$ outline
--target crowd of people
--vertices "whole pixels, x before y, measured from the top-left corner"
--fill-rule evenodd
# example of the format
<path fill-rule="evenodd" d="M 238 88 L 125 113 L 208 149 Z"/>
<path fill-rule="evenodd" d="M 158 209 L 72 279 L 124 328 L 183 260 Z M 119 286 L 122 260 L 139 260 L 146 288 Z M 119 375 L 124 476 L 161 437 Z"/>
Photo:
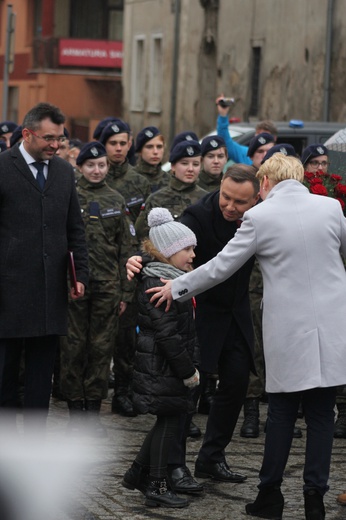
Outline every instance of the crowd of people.
<path fill-rule="evenodd" d="M 16 409 L 22 407 L 25 428 L 43 432 L 51 395 L 67 401 L 70 418 L 66 433 L 74 437 L 87 433 L 98 438 L 108 436 L 99 411 L 113 381 L 112 411 L 129 417 L 150 412 L 157 419 L 122 482 L 125 487 L 141 491 L 148 506 L 186 507 L 189 502 L 178 494 L 200 494 L 205 487 L 195 478 L 237 483 L 245 482 L 247 476 L 232 470 L 225 456 L 243 407 L 245 419 L 239 434 L 250 439 L 260 435 L 259 400 L 268 400 L 265 449 L 257 499 L 245 507 L 248 515 L 264 518 L 282 518 L 284 501 L 280 488 L 293 436 L 303 436 L 295 424 L 298 414 L 304 414 L 307 425 L 307 445 L 303 486 L 306 520 L 325 519 L 323 496 L 327 490 L 333 436 L 346 438 L 346 405 L 342 364 L 344 349 L 342 286 L 346 276 L 341 254 L 346 254 L 346 225 L 339 201 L 311 194 L 303 184 L 305 170 L 317 179 L 328 171 L 328 149 L 320 143 L 307 146 L 300 159 L 290 143 L 277 143 L 277 130 L 271 121 L 260 122 L 247 148 L 233 141 L 228 130 L 228 109 L 217 99 L 217 133 L 201 140 L 190 130 L 177 134 L 169 147 L 170 172 L 161 169 L 167 143 L 157 126 L 144 127 L 134 138 L 128 123 L 111 115 L 99 121 L 92 141 L 84 143 L 69 136 L 64 115 L 55 105 L 40 102 L 27 113 L 20 127 L 8 120 L 0 124 L 0 240 L 3 252 L 0 262 L 0 408 L 15 425 Z M 192 474 L 186 463 L 186 437 L 202 435 L 192 419 L 196 410 L 207 415 L 206 429 Z M 326 288 L 314 276 L 324 268 Z M 334 405 L 337 397 L 338 419 L 334 426 Z"/>

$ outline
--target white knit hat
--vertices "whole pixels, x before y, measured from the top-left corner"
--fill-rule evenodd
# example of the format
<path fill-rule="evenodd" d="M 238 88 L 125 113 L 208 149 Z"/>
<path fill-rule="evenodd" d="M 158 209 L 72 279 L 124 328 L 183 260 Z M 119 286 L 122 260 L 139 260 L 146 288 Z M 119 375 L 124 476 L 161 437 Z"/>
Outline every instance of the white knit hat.
<path fill-rule="evenodd" d="M 195 234 L 186 226 L 179 222 L 174 221 L 172 216 L 168 209 L 158 207 L 151 210 L 148 215 L 148 224 L 150 228 L 149 237 L 155 248 L 167 258 L 189 246 L 196 246 L 197 242 Z"/>

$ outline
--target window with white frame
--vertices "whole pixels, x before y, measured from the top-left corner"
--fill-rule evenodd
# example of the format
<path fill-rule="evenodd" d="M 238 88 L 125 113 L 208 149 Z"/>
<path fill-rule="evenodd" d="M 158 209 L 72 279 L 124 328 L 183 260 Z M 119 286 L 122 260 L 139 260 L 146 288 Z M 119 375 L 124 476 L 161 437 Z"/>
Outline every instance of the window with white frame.
<path fill-rule="evenodd" d="M 153 34 L 151 39 L 150 60 L 149 92 L 149 97 L 148 110 L 152 112 L 160 112 L 162 108 L 162 98 L 163 76 L 163 62 L 162 39 L 162 34 Z"/>
<path fill-rule="evenodd" d="M 145 88 L 145 36 L 141 35 L 136 35 L 134 41 L 133 51 L 132 70 L 131 97 L 131 110 L 144 110 Z"/>

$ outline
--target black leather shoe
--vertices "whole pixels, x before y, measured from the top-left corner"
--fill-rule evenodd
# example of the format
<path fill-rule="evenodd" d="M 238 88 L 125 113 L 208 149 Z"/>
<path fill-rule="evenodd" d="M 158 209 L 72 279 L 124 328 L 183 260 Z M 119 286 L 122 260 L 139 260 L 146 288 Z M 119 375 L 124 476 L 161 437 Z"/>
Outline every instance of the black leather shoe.
<path fill-rule="evenodd" d="M 149 468 L 146 468 L 135 461 L 130 468 L 126 472 L 122 480 L 122 484 L 125 488 L 133 490 L 136 489 L 140 491 L 141 493 L 145 495 L 150 483 L 149 478 Z"/>
<path fill-rule="evenodd" d="M 226 482 L 241 483 L 245 481 L 247 477 L 238 473 L 231 471 L 228 466 L 226 462 L 210 463 L 206 463 L 202 462 L 197 459 L 195 466 L 194 476 L 201 478 L 213 478 L 214 480 Z"/>
<path fill-rule="evenodd" d="M 138 415 L 136 413 L 134 410 L 131 400 L 125 395 L 114 395 L 112 399 L 112 412 L 114 413 L 118 413 L 124 416 L 130 417 L 134 417 Z"/>
<path fill-rule="evenodd" d="M 317 490 L 313 489 L 304 492 L 304 500 L 305 514 L 306 520 L 325 520 L 325 509 L 322 495 L 319 494 Z"/>
<path fill-rule="evenodd" d="M 196 424 L 191 421 L 188 432 L 187 436 L 193 438 L 197 438 L 201 437 L 202 434 L 200 429 Z"/>
<path fill-rule="evenodd" d="M 199 483 L 193 478 L 189 469 L 185 466 L 181 466 L 172 470 L 168 470 L 168 481 L 171 488 L 175 493 L 195 494 L 203 492 L 204 488 L 203 484 Z"/>

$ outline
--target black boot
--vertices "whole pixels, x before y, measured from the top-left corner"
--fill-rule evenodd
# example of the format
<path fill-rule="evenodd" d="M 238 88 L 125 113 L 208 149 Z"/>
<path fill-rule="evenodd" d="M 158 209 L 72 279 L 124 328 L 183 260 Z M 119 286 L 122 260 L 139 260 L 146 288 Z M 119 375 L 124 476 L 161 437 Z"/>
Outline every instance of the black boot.
<path fill-rule="evenodd" d="M 338 417 L 335 423 L 334 428 L 334 437 L 337 438 L 346 438 L 346 403 L 337 403 L 338 415 Z"/>
<path fill-rule="evenodd" d="M 259 399 L 255 398 L 256 399 L 246 398 L 244 404 L 244 421 L 241 428 L 240 433 L 241 437 L 252 438 L 257 438 L 259 435 Z"/>
<path fill-rule="evenodd" d="M 325 509 L 322 495 L 319 494 L 317 490 L 311 488 L 311 490 L 304 492 L 305 516 L 306 520 L 325 520 Z"/>
<path fill-rule="evenodd" d="M 135 461 L 134 461 L 132 465 L 126 472 L 124 476 L 122 481 L 122 485 L 126 488 L 131 490 L 136 489 L 140 491 L 144 496 L 149 486 L 149 468 L 142 465 Z"/>
<path fill-rule="evenodd" d="M 127 417 L 133 417 L 137 416 L 137 414 L 134 409 L 133 406 L 131 399 L 125 394 L 114 394 L 112 400 L 112 408 L 111 408 L 113 413 L 117 413 Z"/>
<path fill-rule="evenodd" d="M 208 374 L 204 388 L 202 390 L 199 401 L 198 409 L 198 413 L 207 415 L 209 414 L 210 406 L 213 400 L 213 397 L 216 391 L 217 383 L 217 377 L 213 374 Z"/>
<path fill-rule="evenodd" d="M 100 420 L 100 415 L 99 417 L 101 406 L 101 400 L 86 400 L 86 406 L 88 422 L 88 430 L 90 435 L 94 437 L 101 438 L 108 437 L 107 429 L 103 425 Z"/>
<path fill-rule="evenodd" d="M 202 434 L 200 429 L 195 423 L 191 421 L 190 425 L 188 430 L 187 437 L 196 438 L 202 437 L 201 436 Z"/>
<path fill-rule="evenodd" d="M 177 496 L 175 493 L 168 489 L 167 482 L 165 478 L 159 478 L 150 476 L 150 480 L 148 488 L 145 494 L 146 498 L 145 505 L 155 507 L 161 506 L 171 508 L 182 508 L 188 506 L 189 502 L 185 499 Z"/>
<path fill-rule="evenodd" d="M 246 510 L 247 514 L 253 516 L 268 519 L 277 520 L 281 520 L 282 518 L 284 503 L 284 499 L 279 486 L 268 486 L 261 489 L 258 494 L 255 502 L 246 505 Z"/>
<path fill-rule="evenodd" d="M 78 436 L 82 435 L 85 431 L 86 424 L 85 423 L 85 419 L 86 415 L 84 409 L 84 404 L 83 400 L 68 400 L 69 415 L 70 417 L 66 430 L 66 434 L 70 436 Z"/>

